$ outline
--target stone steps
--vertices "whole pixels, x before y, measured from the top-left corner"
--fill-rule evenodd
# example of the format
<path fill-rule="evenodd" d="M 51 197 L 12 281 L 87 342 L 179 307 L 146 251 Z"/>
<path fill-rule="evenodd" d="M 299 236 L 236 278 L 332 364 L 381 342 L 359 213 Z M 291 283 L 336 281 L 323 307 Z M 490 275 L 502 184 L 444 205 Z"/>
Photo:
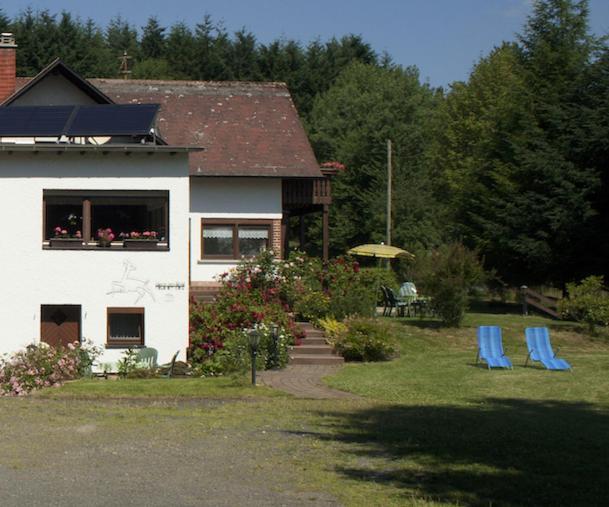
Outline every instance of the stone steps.
<path fill-rule="evenodd" d="M 333 355 L 305 354 L 290 354 L 290 359 L 289 363 L 295 365 L 324 365 L 341 364 L 345 361 L 341 356 Z"/>
<path fill-rule="evenodd" d="M 345 361 L 342 357 L 334 353 L 333 348 L 327 344 L 324 333 L 310 324 L 302 323 L 298 323 L 305 333 L 305 338 L 301 340 L 301 344 L 293 347 L 289 354 L 289 364 L 312 365 L 334 365 L 341 364 Z"/>
<path fill-rule="evenodd" d="M 303 340 L 303 342 L 307 345 L 327 345 L 326 338 L 324 337 L 314 337 L 312 338 L 308 337 Z"/>
<path fill-rule="evenodd" d="M 333 350 L 331 346 L 324 344 L 310 344 L 308 338 L 305 342 L 298 347 L 298 352 L 304 354 L 332 354 Z"/>

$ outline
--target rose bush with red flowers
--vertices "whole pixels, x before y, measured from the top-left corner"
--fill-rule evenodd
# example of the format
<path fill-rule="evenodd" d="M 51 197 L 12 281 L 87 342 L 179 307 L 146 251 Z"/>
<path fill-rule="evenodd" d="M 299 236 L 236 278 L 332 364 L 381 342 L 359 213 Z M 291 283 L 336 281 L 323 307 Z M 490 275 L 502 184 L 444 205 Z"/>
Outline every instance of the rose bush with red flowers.
<path fill-rule="evenodd" d="M 282 293 L 282 284 L 285 280 L 281 272 L 281 263 L 276 261 L 269 250 L 250 260 L 244 260 L 231 272 L 221 276 L 222 287 L 218 296 L 213 304 L 191 303 L 190 320 L 190 341 L 189 356 L 194 365 L 201 373 L 206 375 L 227 373 L 240 371 L 248 368 L 250 359 L 245 329 L 257 328 L 261 335 L 258 358 L 260 368 L 283 367 L 288 363 L 288 346 L 299 343 L 303 336 L 302 330 L 298 327 Z M 272 333 L 273 324 L 278 327 L 278 355 L 275 354 Z"/>
<path fill-rule="evenodd" d="M 340 257 L 325 264 L 317 258 L 311 258 L 300 252 L 293 252 L 287 261 L 277 260 L 271 251 L 266 251 L 251 259 L 244 260 L 232 271 L 221 276 L 222 289 L 213 304 L 191 303 L 190 322 L 190 343 L 189 356 L 194 366 L 204 375 L 220 374 L 247 369 L 249 365 L 249 351 L 244 330 L 256 327 L 261 333 L 261 342 L 258 355 L 259 367 L 264 368 L 287 365 L 289 345 L 298 344 L 303 335 L 295 320 L 316 321 L 329 315 L 340 320 L 351 315 L 369 316 L 374 311 L 375 297 L 374 284 L 370 283 L 370 276 L 366 277 L 356 261 L 349 257 Z M 278 325 L 280 338 L 279 358 L 275 358 L 271 330 L 273 325 Z"/>

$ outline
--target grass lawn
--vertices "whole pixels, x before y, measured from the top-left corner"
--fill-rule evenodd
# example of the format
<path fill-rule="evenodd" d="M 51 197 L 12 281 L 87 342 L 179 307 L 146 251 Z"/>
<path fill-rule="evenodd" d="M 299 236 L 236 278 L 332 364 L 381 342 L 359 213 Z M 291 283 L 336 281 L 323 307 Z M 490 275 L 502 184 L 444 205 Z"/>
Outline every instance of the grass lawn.
<path fill-rule="evenodd" d="M 58 487 L 77 505 L 85 494 L 91 505 L 119 505 L 128 497 L 131 504 L 170 505 L 339 505 L 602 505 L 609 496 L 609 350 L 609 341 L 587 338 L 572 324 L 537 318 L 472 312 L 461 329 L 440 329 L 436 322 L 413 319 L 392 319 L 399 337 L 401 356 L 392 362 L 348 365 L 327 382 L 332 386 L 359 394 L 361 398 L 334 400 L 300 400 L 261 387 L 249 388 L 247 379 L 95 380 L 74 382 L 24 399 L 0 399 L 0 468 L 7 480 L 0 478 L 5 505 L 33 504 Z M 574 366 L 573 374 L 522 367 L 526 356 L 523 331 L 529 325 L 550 325 L 553 343 Z M 504 342 L 516 368 L 510 371 L 491 371 L 475 366 L 475 325 L 496 323 L 504 328 Z M 149 491 L 154 491 L 155 503 L 150 503 Z M 65 495 L 63 504 L 72 505 Z"/>
<path fill-rule="evenodd" d="M 283 396 L 283 393 L 262 386 L 252 387 L 248 379 L 244 377 L 222 377 L 202 379 L 197 378 L 149 379 L 86 379 L 69 382 L 59 389 L 48 389 L 37 392 L 35 396 L 44 398 L 65 399 L 73 398 L 78 399 L 126 399 L 149 398 L 166 399 L 179 398 L 236 399 L 258 397 L 272 397 Z"/>
<path fill-rule="evenodd" d="M 389 363 L 347 365 L 335 378 L 327 379 L 329 385 L 387 403 L 342 417 L 340 438 L 363 445 L 370 464 L 343 471 L 346 477 L 391 485 L 417 497 L 431 497 L 441 502 L 475 505 L 601 505 L 609 496 L 609 486 L 606 482 L 609 460 L 609 342 L 604 339 L 591 339 L 579 333 L 575 324 L 555 322 L 541 317 L 471 313 L 461 329 L 440 329 L 435 322 L 415 319 L 393 319 L 400 336 L 401 357 Z M 524 327 L 550 326 L 553 344 L 573 366 L 573 373 L 547 371 L 538 367 L 523 368 L 527 353 L 524 338 Z M 489 370 L 475 365 L 476 348 L 475 325 L 502 325 L 506 352 L 515 365 L 513 370 Z"/>

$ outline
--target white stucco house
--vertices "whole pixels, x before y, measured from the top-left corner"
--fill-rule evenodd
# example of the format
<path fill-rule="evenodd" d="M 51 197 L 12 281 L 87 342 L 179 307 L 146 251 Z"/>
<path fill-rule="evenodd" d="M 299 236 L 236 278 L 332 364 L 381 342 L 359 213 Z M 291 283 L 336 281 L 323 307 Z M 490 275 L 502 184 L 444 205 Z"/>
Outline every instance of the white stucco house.
<path fill-rule="evenodd" d="M 53 344 L 89 339 L 106 350 L 101 362 L 114 364 L 129 346 L 156 349 L 159 363 L 166 362 L 178 351 L 183 360 L 188 346 L 188 298 L 201 297 L 217 288 L 216 276 L 264 248 L 272 248 L 278 257 L 285 254 L 289 217 L 321 211 L 324 225 L 324 253 L 327 257 L 328 230 L 327 222 L 330 193 L 329 173 L 321 172 L 284 83 L 220 83 L 181 81 L 84 80 L 57 59 L 33 78 L 17 78 L 15 60 L 17 47 L 11 34 L 2 34 L 0 41 L 0 205 L 3 209 L 2 264 L 5 284 L 0 299 L 4 312 L 4 332 L 0 344 L 0 354 L 42 341 Z"/>

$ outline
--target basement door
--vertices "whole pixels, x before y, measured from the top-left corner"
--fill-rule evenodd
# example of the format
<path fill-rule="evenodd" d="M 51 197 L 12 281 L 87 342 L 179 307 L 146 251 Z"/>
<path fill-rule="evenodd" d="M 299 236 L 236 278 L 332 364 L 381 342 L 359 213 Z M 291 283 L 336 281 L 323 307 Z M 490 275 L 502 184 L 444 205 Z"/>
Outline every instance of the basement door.
<path fill-rule="evenodd" d="M 69 343 L 80 342 L 81 328 L 81 305 L 41 305 L 41 341 L 55 347 L 60 345 L 66 347 Z"/>

